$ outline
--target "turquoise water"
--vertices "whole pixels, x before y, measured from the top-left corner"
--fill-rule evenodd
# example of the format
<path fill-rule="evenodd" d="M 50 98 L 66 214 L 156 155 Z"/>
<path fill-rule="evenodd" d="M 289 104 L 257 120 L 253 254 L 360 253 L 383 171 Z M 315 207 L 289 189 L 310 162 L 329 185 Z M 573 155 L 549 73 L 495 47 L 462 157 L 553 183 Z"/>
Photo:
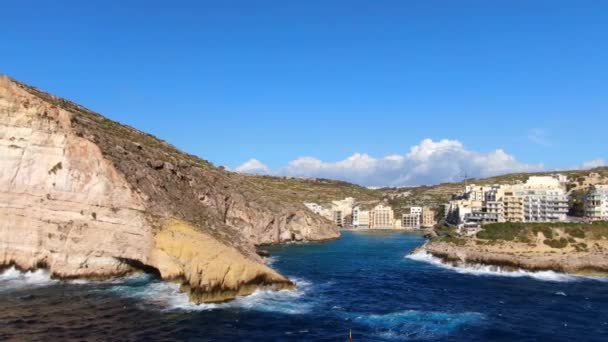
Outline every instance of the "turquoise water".
<path fill-rule="evenodd" d="M 437 265 L 435 260 L 423 255 L 406 257 L 412 249 L 424 243 L 424 238 L 418 234 L 394 232 L 344 232 L 341 240 L 323 243 L 297 244 L 268 247 L 273 267 L 296 280 L 298 291 L 262 292 L 224 304 L 195 306 L 174 285 L 157 280 L 149 275 L 140 275 L 109 282 L 55 282 L 42 272 L 23 274 L 13 270 L 5 271 L 0 277 L 0 338 L 39 340 L 58 339 L 68 340 L 97 339 L 236 341 L 346 341 L 350 330 L 355 341 L 396 341 L 405 340 L 428 341 L 520 341 L 608 341 L 608 284 L 605 280 L 567 276 L 549 272 L 535 274 L 523 272 L 506 274 L 486 267 L 453 269 Z"/>

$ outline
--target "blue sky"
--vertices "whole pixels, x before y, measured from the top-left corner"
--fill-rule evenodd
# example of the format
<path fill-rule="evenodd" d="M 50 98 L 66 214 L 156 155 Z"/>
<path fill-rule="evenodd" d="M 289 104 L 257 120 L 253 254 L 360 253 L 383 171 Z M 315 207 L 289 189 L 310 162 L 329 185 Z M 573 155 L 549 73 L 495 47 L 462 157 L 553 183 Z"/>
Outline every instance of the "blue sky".
<path fill-rule="evenodd" d="M 84 1 L 50 1 L 4 0 L 0 25 L 0 72 L 80 103 L 111 118 L 155 134 L 182 149 L 218 164 L 245 171 L 308 176 L 330 176 L 368 185 L 429 183 L 457 179 L 465 172 L 482 176 L 511 171 L 569 168 L 603 164 L 608 157 L 606 134 L 608 126 L 608 1 L 431 1 L 330 1 L 108 1 L 97 5 Z M 253 157 L 259 164 L 242 165 Z"/>

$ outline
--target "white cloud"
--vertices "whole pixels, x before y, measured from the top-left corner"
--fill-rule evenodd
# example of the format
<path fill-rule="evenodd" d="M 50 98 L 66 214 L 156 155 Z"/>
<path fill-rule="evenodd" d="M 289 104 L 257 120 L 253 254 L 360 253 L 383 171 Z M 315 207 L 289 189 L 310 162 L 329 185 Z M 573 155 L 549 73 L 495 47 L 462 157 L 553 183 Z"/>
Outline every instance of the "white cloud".
<path fill-rule="evenodd" d="M 235 168 L 235 171 L 240 173 L 259 174 L 269 174 L 270 172 L 270 168 L 258 160 L 253 158 L 252 158 Z"/>
<path fill-rule="evenodd" d="M 585 162 L 580 165 L 580 169 L 591 169 L 599 167 L 606 166 L 607 164 L 605 160 L 603 159 L 598 159 L 600 158 Z"/>
<path fill-rule="evenodd" d="M 434 184 L 442 182 L 461 180 L 465 173 L 472 177 L 485 177 L 513 172 L 521 172 L 538 171 L 544 169 L 543 164 L 527 164 L 517 161 L 515 157 L 500 149 L 487 153 L 483 153 L 467 150 L 460 141 L 447 139 L 436 141 L 425 139 L 420 144 L 413 146 L 407 154 L 401 155 L 389 155 L 382 158 L 375 158 L 367 154 L 356 153 L 343 160 L 335 162 L 325 162 L 313 157 L 304 157 L 291 161 L 287 166 L 277 171 L 279 175 L 326 178 L 344 180 L 363 185 L 387 185 L 391 186 L 406 185 Z"/>

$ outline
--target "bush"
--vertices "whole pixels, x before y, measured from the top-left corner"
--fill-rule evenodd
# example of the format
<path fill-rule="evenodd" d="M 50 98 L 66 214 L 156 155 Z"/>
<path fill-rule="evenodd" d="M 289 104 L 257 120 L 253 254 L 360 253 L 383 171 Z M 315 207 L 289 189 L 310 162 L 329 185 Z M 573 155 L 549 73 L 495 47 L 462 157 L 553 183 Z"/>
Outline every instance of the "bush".
<path fill-rule="evenodd" d="M 525 236 L 519 236 L 518 235 L 517 240 L 524 243 L 528 243 L 528 244 L 532 243 L 532 241 L 529 237 Z"/>
<path fill-rule="evenodd" d="M 553 238 L 553 233 L 551 228 L 545 225 L 535 225 L 533 228 L 533 232 L 535 236 L 536 234 L 537 236 L 538 232 L 542 232 L 546 239 L 551 239 Z"/>
<path fill-rule="evenodd" d="M 564 231 L 573 237 L 580 238 L 585 238 L 585 233 L 581 228 L 577 227 L 569 227 Z"/>
<path fill-rule="evenodd" d="M 542 242 L 552 248 L 564 248 L 568 246 L 568 240 L 564 238 L 560 238 L 559 240 L 547 239 Z"/>
<path fill-rule="evenodd" d="M 573 245 L 577 252 L 586 252 L 588 251 L 588 247 L 587 244 L 583 243 L 578 243 L 580 244 Z"/>
<path fill-rule="evenodd" d="M 608 239 L 608 225 L 604 222 L 594 222 L 593 224 L 586 227 L 585 228 L 586 231 L 588 235 L 591 239 L 595 239 L 597 240 L 605 238 Z"/>
<path fill-rule="evenodd" d="M 440 238 L 440 241 L 445 242 L 456 245 L 457 246 L 463 246 L 466 244 L 466 240 L 465 239 L 452 236 L 447 236 L 447 235 Z"/>
<path fill-rule="evenodd" d="M 518 236 L 525 237 L 526 229 L 522 223 L 516 223 L 508 222 L 506 223 L 497 223 L 485 225 L 483 228 L 483 230 L 477 233 L 477 237 L 481 239 L 492 240 L 504 240 L 511 241 L 515 240 Z"/>

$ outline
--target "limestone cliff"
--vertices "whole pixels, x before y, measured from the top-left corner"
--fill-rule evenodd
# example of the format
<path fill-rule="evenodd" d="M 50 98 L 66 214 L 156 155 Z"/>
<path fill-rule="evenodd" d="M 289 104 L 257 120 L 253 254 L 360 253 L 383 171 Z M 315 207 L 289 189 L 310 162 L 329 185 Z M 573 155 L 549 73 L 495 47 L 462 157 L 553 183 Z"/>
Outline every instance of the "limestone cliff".
<path fill-rule="evenodd" d="M 589 275 L 608 275 L 608 225 L 553 224 L 545 224 L 518 224 L 523 228 L 511 237 L 506 233 L 501 234 L 501 238 L 488 238 L 488 235 L 461 237 L 436 237 L 414 252 L 423 251 L 441 259 L 445 262 L 457 266 L 462 266 L 468 264 L 479 264 L 499 266 L 509 270 L 523 269 L 533 271 L 544 271 L 549 270 L 558 272 Z"/>
<path fill-rule="evenodd" d="M 179 280 L 190 290 L 195 301 L 221 301 L 252 292 L 257 286 L 290 287 L 290 281 L 265 266 L 255 252 L 254 245 L 295 240 L 318 240 L 338 238 L 339 234 L 330 222 L 307 211 L 301 202 L 284 201 L 280 192 L 265 188 L 259 178 L 224 171 L 197 157 L 183 153 L 157 138 L 112 121 L 73 103 L 0 75 L 0 266 L 12 264 L 24 269 L 46 267 L 57 277 L 105 277 L 126 274 L 135 268 L 156 269 L 163 278 Z"/>

